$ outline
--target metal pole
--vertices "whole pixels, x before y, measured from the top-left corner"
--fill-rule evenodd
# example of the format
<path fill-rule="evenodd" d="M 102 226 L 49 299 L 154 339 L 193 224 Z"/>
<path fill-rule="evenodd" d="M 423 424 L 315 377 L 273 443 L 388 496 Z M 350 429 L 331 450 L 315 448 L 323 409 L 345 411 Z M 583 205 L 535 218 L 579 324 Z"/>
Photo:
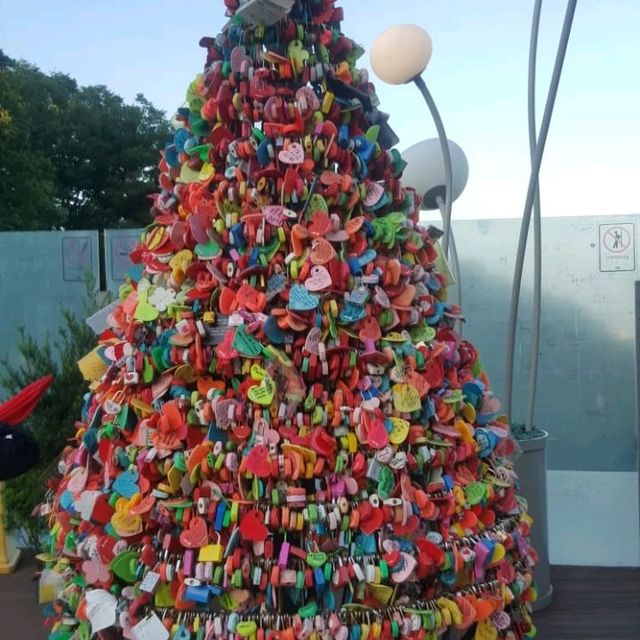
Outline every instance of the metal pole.
<path fill-rule="evenodd" d="M 568 0 L 559 47 L 557 53 L 539 135 L 532 164 L 532 169 L 526 195 L 516 259 L 508 323 L 507 352 L 505 371 L 505 413 L 511 417 L 514 355 L 517 314 L 528 231 L 537 182 L 559 83 L 576 6 L 577 0 Z"/>
<path fill-rule="evenodd" d="M 458 306 L 462 306 L 462 296 L 461 277 L 458 256 L 453 232 L 451 229 L 450 234 L 450 247 L 452 270 L 455 281 L 455 287 L 456 303 Z M 445 210 L 445 205 L 442 197 L 438 196 L 436 199 L 436 203 L 438 206 L 444 222 Z"/>
<path fill-rule="evenodd" d="M 444 258 L 448 259 L 448 253 L 450 237 L 451 216 L 452 202 L 452 166 L 449 146 L 443 123 L 431 94 L 421 76 L 417 76 L 412 79 L 422 94 L 433 118 L 437 131 L 443 155 L 445 174 L 445 203 L 443 217 L 443 240 L 442 245 Z"/>
<path fill-rule="evenodd" d="M 534 234 L 534 274 L 533 297 L 532 329 L 530 358 L 531 362 L 525 425 L 526 432 L 530 432 L 533 428 L 536 394 L 538 367 L 541 314 L 541 215 L 540 186 L 538 180 L 535 192 L 533 210 Z M 533 164 L 537 138 L 535 115 L 535 96 L 537 45 L 541 10 L 542 0 L 535 1 L 531 32 L 529 59 L 528 98 L 528 120 L 530 160 Z"/>

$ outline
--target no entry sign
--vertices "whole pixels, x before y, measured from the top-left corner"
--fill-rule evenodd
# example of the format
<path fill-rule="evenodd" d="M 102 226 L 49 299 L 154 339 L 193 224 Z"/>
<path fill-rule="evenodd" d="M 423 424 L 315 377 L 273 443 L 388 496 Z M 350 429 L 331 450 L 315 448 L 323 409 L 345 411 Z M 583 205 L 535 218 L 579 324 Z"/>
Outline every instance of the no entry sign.
<path fill-rule="evenodd" d="M 620 271 L 635 271 L 635 223 L 619 223 L 617 224 L 603 224 L 599 225 L 599 268 L 601 272 Z"/>

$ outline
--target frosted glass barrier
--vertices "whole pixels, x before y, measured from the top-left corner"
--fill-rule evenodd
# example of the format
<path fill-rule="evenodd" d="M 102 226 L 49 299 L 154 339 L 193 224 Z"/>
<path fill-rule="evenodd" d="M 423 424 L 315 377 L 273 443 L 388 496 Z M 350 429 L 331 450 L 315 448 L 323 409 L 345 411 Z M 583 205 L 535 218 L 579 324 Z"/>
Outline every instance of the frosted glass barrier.
<path fill-rule="evenodd" d="M 106 288 L 112 292 L 117 293 L 119 285 L 122 283 L 127 275 L 131 275 L 132 270 L 137 268 L 129 261 L 129 253 L 139 241 L 140 235 L 140 230 L 130 229 L 119 229 L 115 230 L 105 230 L 105 253 L 106 283 Z"/>
<path fill-rule="evenodd" d="M 637 275 L 637 236 L 640 217 L 572 217 L 543 219 L 542 317 L 538 384 L 535 423 L 549 432 L 548 468 L 599 471 L 633 471 L 637 469 L 638 446 L 635 404 L 635 318 L 634 285 Z M 465 334 L 479 349 L 495 389 L 500 396 L 504 395 L 505 348 L 510 291 L 520 222 L 516 220 L 453 222 L 461 264 L 464 309 L 467 319 Z M 524 422 L 530 357 L 532 277 L 532 253 L 529 249 L 524 276 L 516 349 L 513 421 Z"/>
<path fill-rule="evenodd" d="M 68 231 L 64 232 L 0 232 L 0 307 L 2 314 L 0 325 L 0 356 L 18 357 L 15 347 L 18 326 L 23 326 L 37 339 L 43 339 L 48 332 L 54 339 L 61 319 L 60 307 L 66 307 L 81 315 L 83 311 L 86 287 L 83 279 L 86 272 L 90 271 L 97 277 L 99 268 L 98 235 L 96 231 Z"/>

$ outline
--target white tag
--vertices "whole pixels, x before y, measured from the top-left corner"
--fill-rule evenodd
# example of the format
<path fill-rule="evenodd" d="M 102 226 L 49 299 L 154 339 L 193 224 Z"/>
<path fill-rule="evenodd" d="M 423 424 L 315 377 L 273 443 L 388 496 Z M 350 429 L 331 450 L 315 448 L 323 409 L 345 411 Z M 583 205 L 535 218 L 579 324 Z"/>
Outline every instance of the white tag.
<path fill-rule="evenodd" d="M 159 617 L 154 612 L 136 624 L 132 629 L 134 640 L 168 640 L 170 636 L 169 633 L 162 623 Z"/>
<path fill-rule="evenodd" d="M 140 585 L 140 590 L 149 593 L 154 593 L 157 587 L 160 580 L 160 575 L 153 571 L 149 571 L 144 577 Z"/>
<path fill-rule="evenodd" d="M 95 633 L 114 625 L 116 621 L 116 614 L 117 600 L 112 594 L 105 590 L 101 589 L 94 589 L 86 592 L 85 597 L 87 601 L 87 615 L 91 625 L 92 633 Z"/>

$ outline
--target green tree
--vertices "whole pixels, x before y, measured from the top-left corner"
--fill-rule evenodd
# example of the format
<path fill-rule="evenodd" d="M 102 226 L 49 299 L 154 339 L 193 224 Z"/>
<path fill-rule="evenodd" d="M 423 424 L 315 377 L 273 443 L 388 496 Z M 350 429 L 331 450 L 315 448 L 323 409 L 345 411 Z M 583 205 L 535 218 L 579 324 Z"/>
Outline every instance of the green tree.
<path fill-rule="evenodd" d="M 32 516 L 33 509 L 42 502 L 46 491 L 46 481 L 54 475 L 54 468 L 67 441 L 75 433 L 74 424 L 80 415 L 86 384 L 77 366 L 77 361 L 95 346 L 97 338 L 86 322 L 67 309 L 61 307 L 62 323 L 54 340 L 50 335 L 40 344 L 23 327 L 18 329 L 17 345 L 20 356 L 20 364 L 0 357 L 0 385 L 12 395 L 34 380 L 50 373 L 54 375 L 54 380 L 48 392 L 22 427 L 31 433 L 37 441 L 40 449 L 40 460 L 38 465 L 22 476 L 6 483 L 5 500 L 5 522 L 8 530 L 15 531 L 19 536 L 23 545 L 32 548 L 38 548 L 40 538 L 46 530 L 46 521 L 42 518 Z M 87 276 L 87 296 L 84 313 L 88 317 L 108 303 L 110 295 L 97 292 L 94 276 Z"/>
<path fill-rule="evenodd" d="M 69 229 L 82 229 L 145 226 L 150 220 L 148 195 L 156 189 L 157 150 L 163 146 L 171 132 L 164 115 L 139 93 L 134 104 L 129 104 L 103 86 L 78 87 L 76 81 L 63 73 L 46 74 L 27 62 L 13 60 L 0 51 L 0 230 L 36 230 L 62 226 Z"/>

